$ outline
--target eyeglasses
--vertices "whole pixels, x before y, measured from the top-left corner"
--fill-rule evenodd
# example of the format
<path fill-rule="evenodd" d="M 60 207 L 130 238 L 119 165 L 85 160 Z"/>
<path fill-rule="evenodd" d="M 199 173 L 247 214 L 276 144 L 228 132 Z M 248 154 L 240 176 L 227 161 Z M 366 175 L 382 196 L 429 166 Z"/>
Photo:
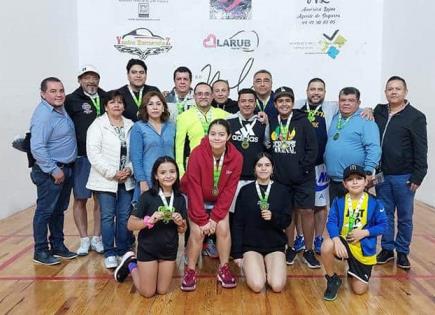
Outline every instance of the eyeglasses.
<path fill-rule="evenodd" d="M 209 92 L 196 92 L 195 95 L 201 97 L 207 97 L 211 96 L 211 93 Z"/>

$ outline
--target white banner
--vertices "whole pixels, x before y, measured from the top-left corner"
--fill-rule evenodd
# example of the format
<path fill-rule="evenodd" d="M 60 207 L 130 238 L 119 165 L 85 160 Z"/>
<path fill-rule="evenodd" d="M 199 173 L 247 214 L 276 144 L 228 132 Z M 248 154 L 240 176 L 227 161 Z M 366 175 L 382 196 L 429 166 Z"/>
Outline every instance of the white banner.
<path fill-rule="evenodd" d="M 272 73 L 274 88 L 284 85 L 294 88 L 297 99 L 304 98 L 307 81 L 314 77 L 320 77 L 327 82 L 327 100 L 336 100 L 338 92 L 344 86 L 355 86 L 361 90 L 363 106 L 374 106 L 379 100 L 382 89 L 381 75 L 382 31 L 382 1 L 340 0 L 188 0 L 78 0 L 78 25 L 79 65 L 93 64 L 101 71 L 101 86 L 107 90 L 117 88 L 127 83 L 125 65 L 130 58 L 139 58 L 144 60 L 148 67 L 147 84 L 158 86 L 162 90 L 170 90 L 173 85 L 172 76 L 175 68 L 182 65 L 190 68 L 195 76 L 193 82 L 206 81 L 210 83 L 219 78 L 228 80 L 232 89 L 232 97 L 236 98 L 238 88 L 252 87 L 252 77 L 255 71 L 265 68 Z"/>

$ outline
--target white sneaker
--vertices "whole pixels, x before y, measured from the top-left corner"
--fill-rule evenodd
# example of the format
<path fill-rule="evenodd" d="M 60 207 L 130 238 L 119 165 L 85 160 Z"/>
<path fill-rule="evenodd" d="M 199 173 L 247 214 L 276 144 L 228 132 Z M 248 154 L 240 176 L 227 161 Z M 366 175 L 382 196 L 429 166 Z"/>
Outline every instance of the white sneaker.
<path fill-rule="evenodd" d="M 80 246 L 77 251 L 77 255 L 80 256 L 84 256 L 88 255 L 89 250 L 90 246 L 90 241 L 89 237 L 83 237 L 85 238 L 80 238 Z"/>
<path fill-rule="evenodd" d="M 118 265 L 117 259 L 116 256 L 108 256 L 110 257 L 106 257 L 104 260 L 105 267 L 108 269 L 112 269 L 117 267 Z"/>
<path fill-rule="evenodd" d="M 92 250 L 93 250 L 100 254 L 104 252 L 104 249 L 101 236 L 93 236 L 91 240 L 90 246 Z"/>

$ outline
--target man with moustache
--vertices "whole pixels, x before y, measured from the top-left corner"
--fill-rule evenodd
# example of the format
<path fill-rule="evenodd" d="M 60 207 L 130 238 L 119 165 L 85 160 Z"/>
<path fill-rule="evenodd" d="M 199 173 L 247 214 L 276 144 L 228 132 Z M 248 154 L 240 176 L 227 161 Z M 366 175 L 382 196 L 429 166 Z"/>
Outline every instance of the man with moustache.
<path fill-rule="evenodd" d="M 212 84 L 212 90 L 213 96 L 212 107 L 220 108 L 232 114 L 237 113 L 239 109 L 237 102 L 229 98 L 230 90 L 228 81 L 219 79 Z"/>
<path fill-rule="evenodd" d="M 187 110 L 195 104 L 193 97 L 193 89 L 191 88 L 192 78 L 192 73 L 190 69 L 184 66 L 180 66 L 175 70 L 173 75 L 174 87 L 170 92 L 166 94 L 165 99 L 167 103 L 170 114 L 170 120 L 175 123 L 177 116 Z"/>
<path fill-rule="evenodd" d="M 37 196 L 36 207 L 33 221 L 34 253 L 33 262 L 47 265 L 55 265 L 61 262 L 60 258 L 67 259 L 74 259 L 78 255 L 70 251 L 64 244 L 64 211 L 68 208 L 72 184 L 72 166 L 77 156 L 77 145 L 73 121 L 64 109 L 65 94 L 62 82 L 58 78 L 50 77 L 43 80 L 40 87 L 41 101 L 32 114 L 30 130 L 31 134 L 30 145 L 32 155 L 36 161 L 31 170 L 31 178 L 37 189 Z M 47 241 L 48 229 L 51 233 Z"/>
<path fill-rule="evenodd" d="M 88 128 L 96 118 L 104 113 L 104 108 L 103 104 L 106 93 L 99 87 L 100 75 L 97 69 L 91 65 L 85 65 L 80 70 L 78 74 L 78 82 L 80 85 L 74 92 L 66 96 L 65 108 L 74 123 L 78 149 L 78 156 L 74 164 L 73 171 L 73 193 L 74 197 L 73 210 L 74 220 L 80 236 L 80 246 L 77 251 L 78 256 L 83 256 L 87 255 L 90 248 L 100 254 L 104 251 L 101 238 L 100 217 L 100 209 L 96 198 L 94 198 L 93 216 L 94 220 L 93 231 L 92 235 L 88 235 L 87 207 L 86 209 L 87 200 L 92 197 L 92 192 L 85 187 L 90 173 L 90 164 L 87 157 L 86 148 L 86 137 Z"/>
<path fill-rule="evenodd" d="M 119 91 L 122 95 L 124 99 L 125 110 L 124 111 L 123 116 L 135 122 L 138 120 L 137 114 L 138 110 L 142 103 L 143 96 L 150 91 L 160 91 L 157 87 L 148 85 L 146 84 L 147 76 L 147 66 L 142 60 L 138 59 L 130 59 L 127 64 L 126 68 L 127 72 L 127 76 L 129 83 L 123 87 L 119 88 Z"/>

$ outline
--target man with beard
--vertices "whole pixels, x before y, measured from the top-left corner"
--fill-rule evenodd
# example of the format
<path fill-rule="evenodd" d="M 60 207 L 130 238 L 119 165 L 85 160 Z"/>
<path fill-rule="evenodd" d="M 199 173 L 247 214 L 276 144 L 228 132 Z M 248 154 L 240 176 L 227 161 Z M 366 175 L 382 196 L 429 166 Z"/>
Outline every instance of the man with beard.
<path fill-rule="evenodd" d="M 87 157 L 86 148 L 86 137 L 88 128 L 97 117 L 104 113 L 103 101 L 106 93 L 99 86 L 100 76 L 98 71 L 93 65 L 86 65 L 80 69 L 78 76 L 78 82 L 80 85 L 74 92 L 66 96 L 65 108 L 74 123 L 78 149 L 78 155 L 73 167 L 73 189 L 74 199 L 73 208 L 74 220 L 80 236 L 80 246 L 77 251 L 78 256 L 86 256 L 91 249 L 99 253 L 103 253 L 103 246 L 101 238 L 100 217 L 100 209 L 95 197 L 93 211 L 94 225 L 92 237 L 88 236 L 87 207 L 86 209 L 87 200 L 92 197 L 92 193 L 86 186 L 90 170 L 90 164 Z"/>

